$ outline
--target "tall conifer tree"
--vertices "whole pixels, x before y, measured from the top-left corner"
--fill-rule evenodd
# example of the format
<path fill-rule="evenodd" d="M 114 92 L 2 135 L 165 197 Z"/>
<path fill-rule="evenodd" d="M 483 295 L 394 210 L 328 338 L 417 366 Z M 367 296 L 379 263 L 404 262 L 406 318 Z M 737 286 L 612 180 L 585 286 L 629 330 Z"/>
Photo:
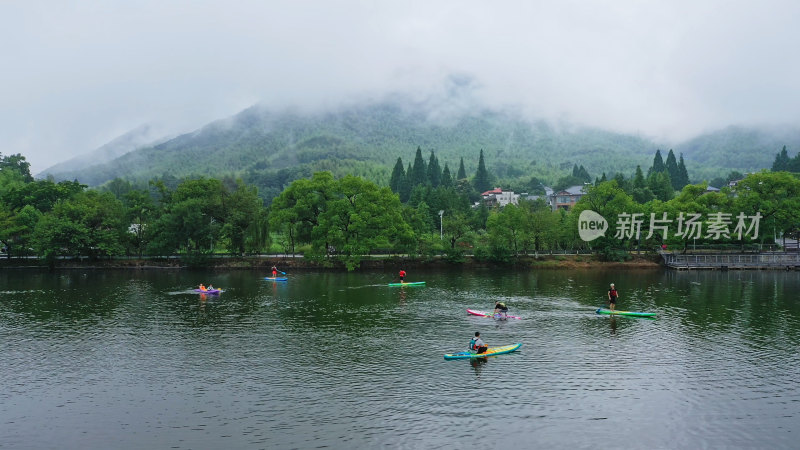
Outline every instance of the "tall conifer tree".
<path fill-rule="evenodd" d="M 689 184 L 689 179 L 688 172 L 685 165 L 684 160 L 682 153 L 680 155 L 678 166 L 678 190 L 680 190 L 684 187 Z"/>
<path fill-rule="evenodd" d="M 664 172 L 666 169 L 662 156 L 659 149 L 657 149 L 654 159 L 653 164 L 648 171 L 648 179 L 652 173 L 657 173 Z"/>
<path fill-rule="evenodd" d="M 771 170 L 774 172 L 779 171 L 788 171 L 790 166 L 790 159 L 787 151 L 786 146 L 783 146 L 782 151 L 778 154 L 777 154 Z"/>
<path fill-rule="evenodd" d="M 460 163 L 456 178 L 457 180 L 461 180 L 467 178 L 467 177 L 464 164 L 463 157 L 460 158 Z"/>
<path fill-rule="evenodd" d="M 428 180 L 432 187 L 438 187 L 441 183 L 441 179 L 442 175 L 441 168 L 437 158 L 432 150 L 431 153 L 427 170 Z"/>
<path fill-rule="evenodd" d="M 446 162 L 444 168 L 442 172 L 441 182 L 441 186 L 448 188 L 452 187 L 453 183 L 449 168 L 447 163 Z"/>
<path fill-rule="evenodd" d="M 479 159 L 478 167 L 473 184 L 476 190 L 480 193 L 487 191 L 491 188 L 489 174 L 485 166 L 484 155 L 483 151 L 481 148 Z"/>
<path fill-rule="evenodd" d="M 409 177 L 412 189 L 418 185 L 422 185 L 426 184 L 427 180 L 427 172 L 426 165 L 422 156 L 421 149 L 419 146 L 416 151 L 416 154 L 412 171 Z"/>
<path fill-rule="evenodd" d="M 672 149 L 670 149 L 665 164 L 666 170 L 670 178 L 674 190 L 678 190 L 681 189 L 677 186 L 680 184 L 679 175 L 679 171 L 677 162 L 676 158 Z"/>
<path fill-rule="evenodd" d="M 402 186 L 405 180 L 406 176 L 402 160 L 399 156 L 398 158 L 391 175 L 390 182 L 390 188 L 392 192 L 399 193 L 401 192 Z"/>

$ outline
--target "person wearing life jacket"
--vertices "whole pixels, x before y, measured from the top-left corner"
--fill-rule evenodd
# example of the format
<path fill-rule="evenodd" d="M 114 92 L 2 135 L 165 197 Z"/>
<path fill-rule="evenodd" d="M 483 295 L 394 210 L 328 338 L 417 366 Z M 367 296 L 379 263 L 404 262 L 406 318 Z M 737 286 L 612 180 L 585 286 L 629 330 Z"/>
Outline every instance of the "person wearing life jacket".
<path fill-rule="evenodd" d="M 276 267 L 277 266 L 272 266 L 272 276 L 273 278 L 277 278 L 277 275 L 278 271 Z"/>
<path fill-rule="evenodd" d="M 470 340 L 469 347 L 469 351 L 473 353 L 479 354 L 487 352 L 488 347 L 482 340 L 480 337 L 480 332 L 476 331 L 474 337 Z"/>
<path fill-rule="evenodd" d="M 500 319 L 507 319 L 508 307 L 504 304 L 506 303 L 502 302 L 497 301 L 495 307 L 494 312 L 494 316 Z"/>
<path fill-rule="evenodd" d="M 615 309 L 616 302 L 618 298 L 618 292 L 615 287 L 615 283 L 611 283 L 610 285 L 610 289 L 608 290 L 609 308 L 612 311 L 616 310 Z"/>
<path fill-rule="evenodd" d="M 399 271 L 399 275 L 400 283 L 404 283 L 404 279 L 406 275 L 406 272 L 402 269 Z"/>
<path fill-rule="evenodd" d="M 202 291 L 207 291 L 207 288 L 201 283 L 199 286 L 199 290 Z"/>

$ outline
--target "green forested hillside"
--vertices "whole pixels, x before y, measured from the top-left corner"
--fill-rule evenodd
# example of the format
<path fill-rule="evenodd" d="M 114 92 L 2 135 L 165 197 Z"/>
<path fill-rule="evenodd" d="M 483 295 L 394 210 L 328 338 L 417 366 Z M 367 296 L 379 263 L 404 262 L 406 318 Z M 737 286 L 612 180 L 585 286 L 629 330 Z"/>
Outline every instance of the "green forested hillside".
<path fill-rule="evenodd" d="M 690 140 L 675 147 L 675 151 L 683 153 L 687 161 L 691 161 L 695 168 L 693 176 L 699 179 L 709 179 L 720 176 L 720 169 L 726 173 L 733 170 L 741 172 L 750 172 L 771 167 L 777 153 L 779 153 L 784 145 L 791 149 L 797 149 L 800 145 L 800 129 L 795 128 L 765 129 L 737 127 L 731 126 L 722 130 L 702 135 Z"/>
<path fill-rule="evenodd" d="M 486 110 L 444 119 L 430 120 L 422 109 L 386 102 L 322 113 L 278 112 L 259 106 L 254 106 L 232 117 L 212 123 L 192 133 L 183 135 L 158 145 L 134 151 L 107 163 L 56 175 L 57 179 L 76 179 L 89 185 L 99 185 L 116 178 L 144 181 L 166 175 L 179 178 L 196 175 L 240 177 L 258 187 L 265 199 L 276 195 L 293 180 L 321 170 L 329 170 L 336 176 L 353 173 L 384 185 L 388 183 L 391 168 L 399 156 L 406 165 L 411 162 L 416 149 L 420 147 L 426 155 L 433 150 L 442 166 L 447 164 L 454 174 L 462 156 L 468 176 L 475 174 L 480 150 L 484 151 L 487 166 L 497 184 L 534 177 L 549 183 L 569 173 L 575 164 L 585 166 L 592 177 L 620 172 L 630 177 L 638 166 L 649 167 L 656 149 L 668 150 L 668 146 L 655 143 L 645 138 L 586 128 L 555 127 L 545 122 L 530 123 L 513 114 Z M 734 169 L 744 171 L 769 167 L 782 145 L 792 145 L 787 141 L 772 149 L 769 139 L 727 129 L 675 147 L 676 153 L 684 152 L 690 177 L 695 181 L 725 174 Z"/>

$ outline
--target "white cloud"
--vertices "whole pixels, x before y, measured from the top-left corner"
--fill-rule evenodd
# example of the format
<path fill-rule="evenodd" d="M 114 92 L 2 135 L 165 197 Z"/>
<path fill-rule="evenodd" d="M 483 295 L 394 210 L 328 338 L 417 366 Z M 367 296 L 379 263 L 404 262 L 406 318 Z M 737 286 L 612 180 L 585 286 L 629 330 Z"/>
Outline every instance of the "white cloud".
<path fill-rule="evenodd" d="M 313 107 L 395 91 L 422 93 L 440 89 L 453 74 L 471 79 L 480 100 L 492 106 L 515 105 L 535 117 L 560 119 L 663 138 L 680 139 L 730 124 L 791 123 L 800 111 L 797 85 L 800 65 L 794 56 L 800 39 L 793 23 L 800 5 L 791 1 L 734 2 L 712 1 L 440 1 L 432 2 L 300 1 L 296 2 L 248 1 L 198 1 L 63 2 L 52 0 L 0 4 L 0 47 L 6 69 L 0 72 L 0 153 L 24 153 L 35 171 L 97 147 L 145 121 L 169 122 L 175 131 L 187 131 L 262 100 L 267 104 Z"/>

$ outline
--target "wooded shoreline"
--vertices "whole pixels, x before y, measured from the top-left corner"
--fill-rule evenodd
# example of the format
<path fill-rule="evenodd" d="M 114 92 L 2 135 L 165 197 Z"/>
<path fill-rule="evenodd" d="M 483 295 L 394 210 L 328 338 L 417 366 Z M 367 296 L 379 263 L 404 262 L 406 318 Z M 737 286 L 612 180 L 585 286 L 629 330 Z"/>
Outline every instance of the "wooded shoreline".
<path fill-rule="evenodd" d="M 208 269 L 231 270 L 267 270 L 275 264 L 280 270 L 339 271 L 347 271 L 346 264 L 336 260 L 320 261 L 282 255 L 264 256 L 242 257 L 210 258 L 201 262 L 190 262 L 182 258 L 159 259 L 113 259 L 87 260 L 59 260 L 53 267 L 49 267 L 46 261 L 35 259 L 0 259 L 0 269 L 32 269 L 69 270 L 74 269 L 107 270 L 118 269 L 151 270 L 175 270 Z M 466 255 L 463 262 L 453 262 L 440 258 L 420 258 L 398 257 L 370 258 L 362 260 L 358 271 L 377 271 L 414 268 L 437 269 L 447 270 L 463 268 L 502 268 L 510 270 L 549 269 L 588 269 L 592 268 L 613 269 L 659 269 L 664 267 L 658 255 L 636 255 L 631 260 L 622 262 L 602 261 L 595 255 L 549 255 L 521 257 L 507 263 L 480 261 Z"/>

